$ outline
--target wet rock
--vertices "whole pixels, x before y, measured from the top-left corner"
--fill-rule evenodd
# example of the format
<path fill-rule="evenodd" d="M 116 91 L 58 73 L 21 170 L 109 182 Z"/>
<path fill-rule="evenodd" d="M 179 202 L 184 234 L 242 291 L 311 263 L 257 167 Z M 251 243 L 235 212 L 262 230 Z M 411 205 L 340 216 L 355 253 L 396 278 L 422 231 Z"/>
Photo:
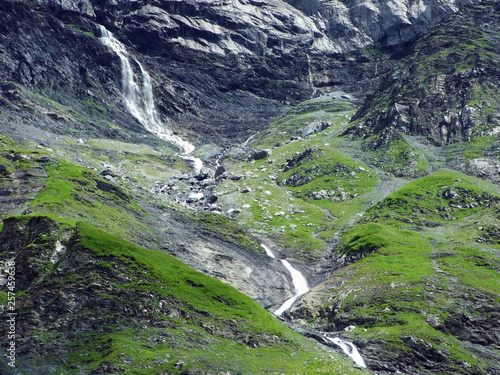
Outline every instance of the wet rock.
<path fill-rule="evenodd" d="M 223 176 L 226 171 L 226 169 L 221 165 L 220 165 L 216 168 L 214 176 L 215 180 L 216 179 Z"/>

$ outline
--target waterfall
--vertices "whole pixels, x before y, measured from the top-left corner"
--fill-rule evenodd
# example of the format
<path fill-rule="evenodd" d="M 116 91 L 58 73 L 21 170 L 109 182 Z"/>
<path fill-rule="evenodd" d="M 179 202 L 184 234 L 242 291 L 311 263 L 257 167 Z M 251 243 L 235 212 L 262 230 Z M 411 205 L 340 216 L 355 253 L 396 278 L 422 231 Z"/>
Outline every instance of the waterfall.
<path fill-rule="evenodd" d="M 289 262 L 285 260 L 281 260 L 282 263 L 287 269 L 290 273 L 292 277 L 293 284 L 295 288 L 296 294 L 292 297 L 284 302 L 274 313 L 275 315 L 280 316 L 284 311 L 288 310 L 299 297 L 311 290 L 308 288 L 307 281 L 301 273 L 297 270 L 291 266 Z"/>
<path fill-rule="evenodd" d="M 141 75 L 142 85 L 140 86 L 136 81 L 136 77 L 125 46 L 119 41 L 103 26 L 99 24 L 101 34 L 100 41 L 116 53 L 120 60 L 121 64 L 122 79 L 121 86 L 123 97 L 128 110 L 149 132 L 166 141 L 178 147 L 181 151 L 180 157 L 193 163 L 196 174 L 202 169 L 203 165 L 201 160 L 189 154 L 195 149 L 194 145 L 176 135 L 161 122 L 160 118 L 155 106 L 151 79 L 148 73 L 138 61 L 134 59 L 132 60 L 139 68 Z"/>
<path fill-rule="evenodd" d="M 57 241 L 55 245 L 55 250 L 50 259 L 53 264 L 54 262 L 54 264 L 58 262 L 61 256 L 63 256 L 66 252 L 66 247 L 62 245 L 60 241 Z"/>
<path fill-rule="evenodd" d="M 282 263 L 291 274 L 294 286 L 296 290 L 296 294 L 284 302 L 274 313 L 274 315 L 279 316 L 285 311 L 289 309 L 298 298 L 309 291 L 306 279 L 304 277 L 300 272 L 291 266 L 289 262 L 285 260 L 281 260 Z M 364 368 L 366 368 L 364 361 L 355 345 L 349 342 L 336 337 L 329 337 L 324 334 L 324 338 L 342 348 L 345 354 L 349 356 L 355 363 Z M 276 258 L 270 249 L 263 243 L 261 245 L 264 249 L 267 255 L 274 259 Z"/>
<path fill-rule="evenodd" d="M 360 354 L 355 345 L 347 341 L 341 339 L 337 337 L 333 338 L 330 337 L 326 337 L 326 339 L 342 348 L 345 354 L 349 356 L 355 363 L 364 368 L 366 368 L 366 366 L 364 361 Z"/>
<path fill-rule="evenodd" d="M 281 260 L 282 264 L 285 266 L 291 275 L 296 294 L 290 298 L 285 301 L 274 313 L 274 315 L 279 316 L 285 311 L 289 309 L 298 298 L 309 291 L 310 289 L 308 288 L 307 281 L 303 275 L 297 270 L 286 260 Z M 260 244 L 264 249 L 269 257 L 276 258 L 272 252 L 265 244 Z"/>
<path fill-rule="evenodd" d="M 313 80 L 311 64 L 311 60 L 309 54 L 306 54 L 307 60 L 308 69 L 308 73 L 309 83 L 311 87 L 315 87 L 313 85 Z"/>
<path fill-rule="evenodd" d="M 264 244 L 261 244 L 261 245 L 264 249 L 267 255 L 272 258 L 275 259 L 275 257 L 271 250 Z"/>

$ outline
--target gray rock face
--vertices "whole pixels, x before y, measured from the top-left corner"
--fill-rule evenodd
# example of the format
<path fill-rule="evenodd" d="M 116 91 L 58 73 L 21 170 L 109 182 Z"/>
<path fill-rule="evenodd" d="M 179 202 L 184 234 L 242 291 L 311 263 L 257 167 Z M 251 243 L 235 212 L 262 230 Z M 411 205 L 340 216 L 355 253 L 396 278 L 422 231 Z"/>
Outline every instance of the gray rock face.
<path fill-rule="evenodd" d="M 448 1 L 430 0 L 393 0 L 389 1 L 363 0 L 332 1 L 326 0 L 286 0 L 310 15 L 319 15 L 325 31 L 329 38 L 343 52 L 373 44 L 383 46 L 393 46 L 410 41 L 423 34 L 444 17 L 458 10 L 461 6 L 478 2 L 481 0 L 452 0 Z"/>
<path fill-rule="evenodd" d="M 383 1 L 363 0 L 335 1 L 317 0 L 291 0 L 287 1 L 277 0 L 263 1 L 243 0 L 225 1 L 205 0 L 196 2 L 180 1 L 151 4 L 139 1 L 128 15 L 124 16 L 123 21 L 138 24 L 141 20 L 148 32 L 169 37 L 169 43 L 176 43 L 195 50 L 222 55 L 228 54 L 269 56 L 289 54 L 298 48 L 307 47 L 312 53 L 340 53 L 373 44 L 385 46 L 392 46 L 412 40 L 428 31 L 435 23 L 466 4 L 478 2 L 480 0 L 450 0 L 445 2 L 436 0 L 403 0 Z M 194 34 L 198 38 L 187 38 Z M 197 17 L 187 16 L 188 12 Z"/>
<path fill-rule="evenodd" d="M 193 268 L 227 283 L 254 299 L 260 304 L 267 308 L 275 307 L 293 294 L 293 287 L 288 272 L 278 260 L 271 259 L 264 254 L 249 251 L 224 241 L 213 237 L 207 240 L 207 236 L 190 227 L 190 223 L 170 222 L 170 227 L 164 231 L 169 239 L 169 250 L 171 254 Z"/>
<path fill-rule="evenodd" d="M 373 69 L 355 67 L 355 62 L 335 55 L 371 44 L 389 45 L 408 40 L 426 30 L 441 17 L 456 9 L 463 2 L 452 0 L 438 6 L 436 1 L 380 3 L 352 1 L 237 1 L 161 1 L 33 0 L 29 2 L 0 2 L 2 28 L 0 48 L 5 51 L 0 66 L 4 78 L 75 110 L 86 118 L 91 118 L 97 109 L 107 108 L 108 115 L 129 131 L 144 132 L 120 101 L 120 62 L 98 40 L 98 24 L 106 25 L 152 76 L 156 104 L 162 117 L 177 128 L 189 130 L 192 143 L 202 139 L 210 139 L 221 145 L 227 145 L 233 139 L 246 139 L 282 113 L 284 105 L 308 99 L 317 87 L 326 91 L 333 86 L 364 96 L 366 91 L 359 92 L 359 82 L 373 82 Z M 66 121 L 68 127 L 119 137 L 123 135 L 120 130 L 95 127 L 97 120 L 84 124 L 66 115 L 54 114 L 44 125 L 64 134 L 65 128 L 52 123 Z M 36 17 L 38 13 L 52 17 Z"/>
<path fill-rule="evenodd" d="M 62 11 L 66 11 L 78 13 L 90 17 L 95 17 L 93 6 L 90 0 L 36 0 L 39 4 L 47 8 L 51 13 L 56 14 Z"/>
<path fill-rule="evenodd" d="M 204 0 L 195 2 L 183 1 L 157 2 L 154 6 L 144 1 L 137 2 L 128 14 L 116 13 L 118 20 L 140 27 L 149 33 L 154 33 L 165 39 L 169 43 L 182 45 L 190 49 L 226 56 L 226 54 L 267 56 L 289 54 L 301 47 L 308 46 L 318 51 L 335 51 L 335 46 L 326 35 L 324 22 L 320 22 L 314 17 L 309 17 L 298 9 L 280 0 L 256 1 L 243 0 L 225 1 Z"/>
<path fill-rule="evenodd" d="M 147 30 L 169 38 L 170 42 L 207 53 L 249 55 L 268 55 L 287 53 L 305 44 L 314 52 L 343 52 L 371 44 L 395 45 L 409 41 L 423 34 L 438 21 L 449 14 L 455 12 L 463 5 L 479 2 L 481 0 L 395 0 L 391 1 L 355 0 L 344 1 L 336 0 L 272 0 L 268 1 L 248 0 L 223 1 L 219 0 L 152 2 L 140 1 L 128 2 L 84 0 L 35 0 L 54 14 L 61 12 L 72 12 L 93 18 L 97 16 L 109 22 L 142 24 Z M 198 35 L 190 39 L 189 35 Z"/>
<path fill-rule="evenodd" d="M 499 102 L 495 89 L 500 83 L 500 72 L 498 68 L 498 55 L 489 53 L 499 49 L 500 22 L 498 1 L 472 5 L 462 12 L 458 12 L 448 17 L 425 36 L 416 42 L 405 58 L 401 59 L 381 81 L 380 88 L 368 97 L 364 105 L 356 114 L 347 133 L 362 137 L 364 150 L 386 150 L 390 145 L 403 140 L 406 135 L 423 137 L 428 144 L 443 147 L 463 142 L 473 144 L 481 139 L 482 145 L 476 148 L 477 154 L 448 161 L 452 167 L 483 178 L 498 182 L 499 123 L 497 119 Z M 410 163 L 392 171 L 397 175 L 419 176 L 419 171 L 414 162 L 419 156 L 410 152 L 406 157 Z M 467 47 L 478 35 L 486 35 L 484 45 L 474 45 L 472 53 L 467 53 Z M 379 158 L 378 165 L 387 169 L 390 160 L 387 153 Z"/>
<path fill-rule="evenodd" d="M 466 173 L 482 178 L 489 179 L 497 183 L 500 183 L 500 162 L 492 158 L 476 158 L 471 160 L 467 163 L 460 166 Z"/>

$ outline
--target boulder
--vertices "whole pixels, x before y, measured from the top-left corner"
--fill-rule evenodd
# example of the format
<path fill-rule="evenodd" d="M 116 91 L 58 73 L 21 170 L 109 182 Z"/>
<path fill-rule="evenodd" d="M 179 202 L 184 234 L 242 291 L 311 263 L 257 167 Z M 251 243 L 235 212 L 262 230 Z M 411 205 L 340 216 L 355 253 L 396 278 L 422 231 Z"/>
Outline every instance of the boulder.
<path fill-rule="evenodd" d="M 302 138 L 305 138 L 309 136 L 318 132 L 320 132 L 326 129 L 330 126 L 330 123 L 322 121 L 315 121 L 307 126 L 307 127 L 303 129 L 302 134 Z"/>
<path fill-rule="evenodd" d="M 218 165 L 215 171 L 214 178 L 216 179 L 223 176 L 223 175 L 226 171 L 226 170 L 222 165 Z"/>
<path fill-rule="evenodd" d="M 186 203 L 195 203 L 200 201 L 203 197 L 204 196 L 203 193 L 199 192 L 195 193 L 190 193 L 186 199 Z"/>
<path fill-rule="evenodd" d="M 268 157 L 272 154 L 272 151 L 270 150 L 257 149 L 253 150 L 249 158 L 249 160 L 257 160 L 264 159 Z"/>
<path fill-rule="evenodd" d="M 204 180 L 206 179 L 214 176 L 214 172 L 210 169 L 205 167 L 202 167 L 202 168 L 196 177 L 199 181 Z"/>

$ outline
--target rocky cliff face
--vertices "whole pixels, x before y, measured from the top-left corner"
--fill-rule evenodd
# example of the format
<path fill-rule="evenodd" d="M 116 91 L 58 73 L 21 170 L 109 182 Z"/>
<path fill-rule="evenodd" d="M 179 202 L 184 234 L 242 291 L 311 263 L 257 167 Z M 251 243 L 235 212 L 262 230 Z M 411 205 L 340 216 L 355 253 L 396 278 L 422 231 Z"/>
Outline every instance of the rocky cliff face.
<path fill-rule="evenodd" d="M 424 136 L 424 142 L 439 146 L 462 142 L 479 145 L 478 149 L 462 158 L 456 158 L 449 163 L 459 169 L 498 181 L 498 143 L 496 135 L 500 132 L 497 88 L 500 78 L 498 68 L 499 48 L 498 3 L 484 3 L 480 6 L 469 7 L 466 12 L 453 15 L 416 43 L 409 55 L 394 68 L 374 95 L 368 99 L 364 107 L 354 117 L 354 125 L 347 132 L 364 138 L 366 149 L 384 148 L 390 143 L 401 141 L 405 135 Z M 483 164 L 482 172 L 477 170 L 476 164 Z"/>
<path fill-rule="evenodd" d="M 455 12 L 462 6 L 479 2 L 467 0 L 449 1 L 445 2 L 437 1 L 414 1 L 410 0 L 396 1 L 326 1 L 292 0 L 288 2 L 311 14 L 322 14 L 327 34 L 343 52 L 370 45 L 385 46 L 397 46 L 414 40 L 418 37 L 422 36 L 434 25 L 448 15 Z"/>
<path fill-rule="evenodd" d="M 3 61 L 4 80 L 11 80 L 82 115 L 68 117 L 71 127 L 121 137 L 119 129 L 109 129 L 105 121 L 120 118 L 121 127 L 140 132 L 140 128 L 120 104 L 118 62 L 98 41 L 99 32 L 96 23 L 104 24 L 117 34 L 154 77 L 157 104 L 165 121 L 199 143 L 209 139 L 220 144 L 231 138 L 243 140 L 265 125 L 264 119 L 271 119 L 280 114 L 284 104 L 307 99 L 318 87 L 322 92 L 334 87 L 365 95 L 356 84 L 373 78 L 374 69 L 361 68 L 339 54 L 370 45 L 389 46 L 412 40 L 462 3 L 451 2 L 444 4 L 395 2 L 391 5 L 364 3 L 318 2 L 316 13 L 308 3 L 275 1 L 230 1 L 109 2 L 40 0 L 27 2 L 3 2 L 3 41 L 7 46 Z M 377 62 L 361 53 L 356 59 Z M 48 120 L 46 126 L 65 128 Z M 25 43 L 9 42 L 21 36 Z M 332 60 L 323 57 L 338 54 Z M 94 118 L 91 123 L 82 119 Z M 33 17 L 38 11 L 42 17 Z M 61 92 L 72 93 L 62 97 Z"/>

